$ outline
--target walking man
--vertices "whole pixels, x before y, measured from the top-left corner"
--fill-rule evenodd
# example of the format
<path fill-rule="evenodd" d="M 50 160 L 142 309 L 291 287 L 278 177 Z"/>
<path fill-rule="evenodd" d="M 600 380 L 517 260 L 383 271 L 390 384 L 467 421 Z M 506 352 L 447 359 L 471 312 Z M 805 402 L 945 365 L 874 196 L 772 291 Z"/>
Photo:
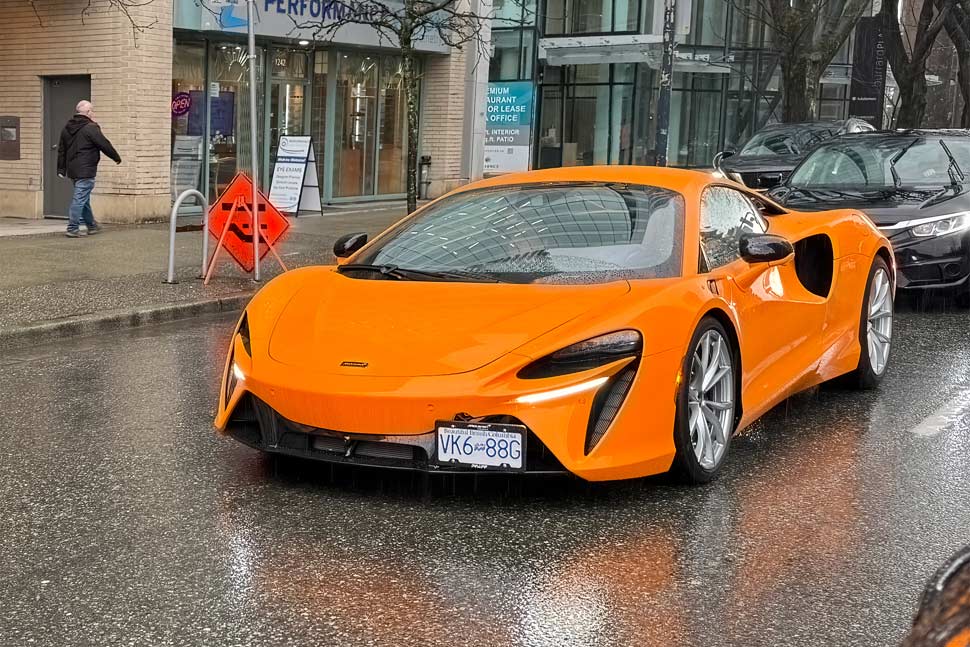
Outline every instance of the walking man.
<path fill-rule="evenodd" d="M 110 142 L 102 133 L 100 127 L 96 122 L 92 104 L 85 99 L 77 104 L 75 114 L 61 132 L 58 150 L 58 175 L 67 177 L 74 182 L 73 198 L 70 207 L 66 237 L 76 238 L 81 236 L 79 229 L 82 219 L 86 227 L 88 235 L 94 235 L 101 231 L 94 218 L 90 203 L 91 194 L 94 187 L 98 164 L 102 152 L 118 164 L 122 161 L 120 156 Z"/>

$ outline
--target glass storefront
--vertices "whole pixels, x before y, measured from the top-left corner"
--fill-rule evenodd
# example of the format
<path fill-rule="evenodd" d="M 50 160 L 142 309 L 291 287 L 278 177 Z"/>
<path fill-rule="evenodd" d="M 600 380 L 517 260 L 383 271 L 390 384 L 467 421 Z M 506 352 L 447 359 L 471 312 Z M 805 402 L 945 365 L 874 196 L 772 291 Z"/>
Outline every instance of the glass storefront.
<path fill-rule="evenodd" d="M 257 71 L 257 140 L 261 186 L 268 189 L 280 137 L 310 135 L 313 139 L 322 201 L 399 195 L 405 191 L 406 131 L 406 109 L 400 57 L 371 53 L 268 45 L 259 47 Z M 249 89 L 246 50 L 243 44 L 201 40 L 197 38 L 176 38 L 173 57 L 172 112 L 172 198 L 187 188 L 197 188 L 215 199 L 239 171 L 249 173 L 251 166 L 249 136 Z"/>
<path fill-rule="evenodd" d="M 534 80 L 537 111 L 531 163 L 534 168 L 597 164 L 655 164 L 660 50 L 635 52 L 627 49 L 621 59 L 636 61 L 617 63 L 616 44 L 598 43 L 592 34 L 646 33 L 662 14 L 663 3 L 656 0 L 547 0 L 536 28 L 519 27 L 504 3 L 493 25 L 493 53 L 489 73 L 489 81 Z M 770 36 L 758 14 L 762 9 L 756 0 L 694 0 L 691 6 L 691 25 L 678 46 L 674 68 L 668 143 L 668 164 L 684 167 L 710 167 L 716 152 L 741 146 L 756 131 L 781 117 L 781 72 L 778 53 L 771 48 Z M 838 52 L 819 91 L 820 119 L 841 119 L 848 116 L 848 80 L 851 76 L 851 38 Z M 529 48 L 533 39 L 560 36 L 574 37 L 561 41 L 579 65 L 554 65 Z"/>

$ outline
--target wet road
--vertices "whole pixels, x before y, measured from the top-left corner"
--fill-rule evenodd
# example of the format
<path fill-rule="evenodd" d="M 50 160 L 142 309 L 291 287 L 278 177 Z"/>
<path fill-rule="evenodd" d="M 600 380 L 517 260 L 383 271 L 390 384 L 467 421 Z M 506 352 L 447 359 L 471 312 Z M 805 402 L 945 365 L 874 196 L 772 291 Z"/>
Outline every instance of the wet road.
<path fill-rule="evenodd" d="M 722 478 L 707 487 L 686 488 L 659 479 L 592 486 L 565 479 L 434 481 L 430 493 L 419 478 L 330 468 L 291 460 L 273 460 L 213 433 L 210 423 L 231 318 L 203 319 L 6 353 L 0 359 L 0 403 L 4 439 L 0 449 L 0 642 L 4 645 L 781 645 L 892 645 L 905 633 L 924 582 L 941 562 L 970 539 L 970 312 L 900 313 L 892 371 L 880 392 L 860 394 L 822 388 L 782 404 L 735 444 Z"/>

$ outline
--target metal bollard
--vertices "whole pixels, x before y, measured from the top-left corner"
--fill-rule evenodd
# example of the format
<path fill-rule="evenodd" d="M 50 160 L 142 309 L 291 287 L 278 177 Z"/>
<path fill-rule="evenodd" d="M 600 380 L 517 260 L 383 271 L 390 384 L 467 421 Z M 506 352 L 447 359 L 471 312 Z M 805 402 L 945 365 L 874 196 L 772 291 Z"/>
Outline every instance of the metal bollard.
<path fill-rule="evenodd" d="M 200 278 L 205 275 L 206 265 L 208 254 L 208 206 L 206 198 L 200 191 L 189 189 L 180 194 L 176 200 L 171 211 L 170 234 L 167 277 L 164 283 L 169 284 L 178 284 L 174 277 L 175 271 L 175 250 L 174 252 L 177 213 L 183 201 L 189 197 L 194 196 L 198 198 L 203 208 L 202 225 L 203 237 L 202 258 Z"/>

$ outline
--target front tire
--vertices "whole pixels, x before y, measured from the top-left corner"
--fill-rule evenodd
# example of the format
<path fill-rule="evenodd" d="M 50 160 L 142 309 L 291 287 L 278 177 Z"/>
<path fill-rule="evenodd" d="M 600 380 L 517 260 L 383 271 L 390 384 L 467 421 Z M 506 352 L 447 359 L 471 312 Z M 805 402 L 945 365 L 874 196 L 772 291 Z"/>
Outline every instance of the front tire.
<path fill-rule="evenodd" d="M 857 368 L 845 378 L 850 387 L 862 390 L 874 389 L 880 384 L 887 370 L 891 351 L 894 314 L 893 285 L 889 268 L 885 260 L 877 256 L 871 266 L 861 310 L 859 336 L 861 351 Z"/>
<path fill-rule="evenodd" d="M 737 399 L 739 395 L 736 387 L 737 353 L 723 325 L 711 316 L 701 321 L 691 340 L 682 368 L 682 378 L 678 394 L 674 436 L 676 450 L 675 469 L 687 481 L 693 483 L 707 483 L 717 476 L 727 455 L 736 424 Z"/>

